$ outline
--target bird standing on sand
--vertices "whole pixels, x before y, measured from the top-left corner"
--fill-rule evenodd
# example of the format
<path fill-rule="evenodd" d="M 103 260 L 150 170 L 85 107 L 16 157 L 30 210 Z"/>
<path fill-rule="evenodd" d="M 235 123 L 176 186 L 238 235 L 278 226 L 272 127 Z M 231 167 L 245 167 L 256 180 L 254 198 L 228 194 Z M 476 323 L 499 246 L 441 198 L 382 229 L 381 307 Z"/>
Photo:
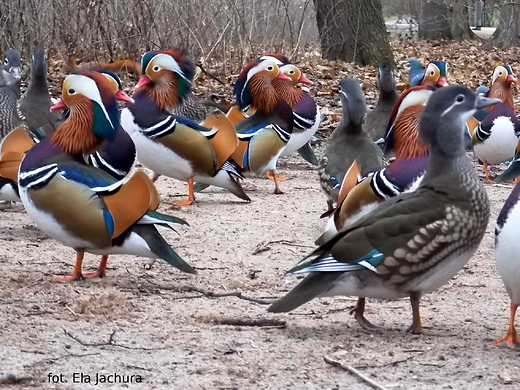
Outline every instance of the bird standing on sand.
<path fill-rule="evenodd" d="M 413 322 L 407 330 L 415 334 L 427 333 L 422 326 L 419 308 L 420 298 L 425 294 L 433 291 L 449 281 L 470 259 L 483 238 L 489 217 L 489 201 L 485 190 L 464 150 L 463 133 L 467 119 L 479 108 L 499 101 L 478 96 L 465 86 L 454 85 L 437 90 L 428 101 L 420 119 L 419 127 L 421 139 L 431 147 L 427 171 L 421 185 L 416 191 L 395 197 L 381 204 L 374 210 L 340 232 L 333 238 L 304 258 L 301 263 L 288 272 L 295 273 L 310 273 L 304 280 L 285 296 L 268 308 L 269 312 L 288 312 L 317 297 L 341 295 L 352 295 L 361 297 L 354 312 L 358 322 L 365 328 L 374 327 L 364 316 L 365 298 L 396 299 L 409 296 L 413 314 Z"/>

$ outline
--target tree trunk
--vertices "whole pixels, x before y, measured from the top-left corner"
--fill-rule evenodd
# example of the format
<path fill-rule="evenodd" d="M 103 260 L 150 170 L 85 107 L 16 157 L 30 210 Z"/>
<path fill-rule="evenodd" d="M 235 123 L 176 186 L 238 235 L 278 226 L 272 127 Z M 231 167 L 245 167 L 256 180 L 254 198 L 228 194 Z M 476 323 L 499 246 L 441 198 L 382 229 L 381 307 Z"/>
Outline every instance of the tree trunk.
<path fill-rule="evenodd" d="M 520 46 L 520 3 L 511 1 L 507 1 L 501 7 L 499 24 L 495 32 L 491 38 L 491 43 L 499 47 L 508 48 L 516 46 Z"/>
<path fill-rule="evenodd" d="M 419 27 L 419 37 L 423 39 L 435 40 L 444 39 L 467 40 L 476 38 L 475 34 L 471 31 L 469 23 L 468 5 L 466 0 L 454 0 L 449 3 L 449 7 L 443 0 L 430 0 L 424 4 L 419 14 L 420 16 L 418 21 Z"/>
<path fill-rule="evenodd" d="M 393 57 L 384 21 L 382 15 L 382 9 L 380 0 L 313 0 L 316 11 L 316 17 L 323 58 L 331 60 L 341 60 L 354 62 L 361 65 L 372 65 L 377 66 L 384 61 L 393 62 Z"/>

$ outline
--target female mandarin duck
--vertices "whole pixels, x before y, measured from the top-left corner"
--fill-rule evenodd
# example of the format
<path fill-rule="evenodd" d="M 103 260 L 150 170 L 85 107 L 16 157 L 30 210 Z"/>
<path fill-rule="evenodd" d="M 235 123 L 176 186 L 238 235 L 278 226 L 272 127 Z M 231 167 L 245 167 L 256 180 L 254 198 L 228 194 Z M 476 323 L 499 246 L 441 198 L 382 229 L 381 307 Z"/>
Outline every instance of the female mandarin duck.
<path fill-rule="evenodd" d="M 406 296 L 410 297 L 413 315 L 412 325 L 407 329 L 415 334 L 426 333 L 422 326 L 419 309 L 419 301 L 422 295 L 433 291 L 449 281 L 470 259 L 484 235 L 489 217 L 489 203 L 486 192 L 465 153 L 463 141 L 464 122 L 474 113 L 475 109 L 490 103 L 463 86 L 456 85 L 438 89 L 429 100 L 420 119 L 421 140 L 430 145 L 431 152 L 426 175 L 417 191 L 398 196 L 385 202 L 314 251 L 303 260 L 311 258 L 288 271 L 294 273 L 311 272 L 299 285 L 269 308 L 269 312 L 284 312 L 292 310 L 316 297 L 347 295 L 385 299 L 396 299 Z M 364 307 L 358 307 L 355 314 L 365 321 L 363 314 Z"/>
<path fill-rule="evenodd" d="M 475 156 L 484 163 L 484 168 L 485 180 L 490 182 L 488 165 L 498 164 L 513 157 L 515 153 L 515 149 L 520 131 L 520 121 L 516 118 L 512 90 L 512 84 L 516 82 L 516 78 L 512 71 L 511 67 L 506 65 L 500 65 L 495 68 L 492 79 L 492 84 L 487 97 L 501 99 L 503 102 L 492 107 L 481 121 L 474 129 L 472 135 L 473 147 Z"/>
<path fill-rule="evenodd" d="M 386 62 L 381 64 L 378 70 L 377 83 L 379 94 L 378 100 L 375 108 L 368 113 L 364 122 L 363 127 L 366 133 L 376 142 L 381 141 L 382 142 L 395 104 L 399 97 L 399 95 L 396 89 L 396 82 L 392 71 L 392 67 L 390 63 Z"/>
<path fill-rule="evenodd" d="M 281 156 L 285 156 L 296 151 L 307 161 L 314 165 L 318 165 L 318 161 L 311 148 L 309 142 L 317 130 L 321 121 L 321 111 L 314 100 L 309 93 L 297 87 L 298 83 L 307 84 L 313 84 L 302 73 L 300 69 L 290 62 L 286 57 L 274 54 L 266 54 L 258 58 L 262 60 L 270 59 L 280 67 L 280 71 L 291 80 L 283 80 L 279 78 L 273 80 L 272 84 L 278 96 L 285 100 L 291 107 L 293 111 L 293 131 L 289 140 Z"/>
<path fill-rule="evenodd" d="M 340 186 L 351 165 L 356 161 L 361 175 L 365 175 L 371 170 L 382 166 L 382 157 L 381 150 L 362 129 L 362 124 L 366 109 L 365 99 L 359 83 L 354 78 L 346 78 L 339 83 L 339 97 L 342 107 L 342 115 L 340 123 L 328 140 L 319 168 L 320 185 L 328 197 L 327 203 L 330 211 L 333 207 L 333 203 L 338 201 Z"/>
<path fill-rule="evenodd" d="M 20 167 L 19 178 L 20 195 L 27 212 L 40 228 L 52 237 L 78 251 L 73 275 L 56 277 L 61 280 L 77 280 L 86 277 L 105 276 L 108 254 L 131 254 L 152 258 L 161 258 L 185 272 L 195 273 L 194 269 L 182 259 L 167 243 L 157 230 L 155 224 L 170 227 L 187 224 L 184 220 L 154 212 L 149 208 L 155 208 L 158 203 L 157 195 L 148 177 L 142 171 L 138 171 L 127 181 L 118 181 L 103 171 L 87 164 L 84 155 L 92 152 L 102 144 L 103 140 L 116 138 L 119 116 L 113 90 L 107 78 L 95 72 L 67 76 L 63 84 L 62 98 L 52 109 L 70 108 L 70 115 L 52 135 L 43 139 L 26 154 Z M 102 255 L 98 270 L 92 273 L 82 273 L 84 251 Z"/>
<path fill-rule="evenodd" d="M 520 304 L 520 242 L 518 232 L 518 224 L 520 220 L 520 184 L 517 184 L 506 201 L 499 215 L 496 226 L 495 233 L 495 256 L 497 268 L 505 286 L 507 292 L 510 297 L 510 315 L 509 326 L 506 335 L 501 339 L 491 345 L 497 345 L 505 343 L 509 348 L 517 348 L 520 344 L 520 339 L 518 338 L 514 322 L 517 309 Z M 520 153 L 517 153 L 513 162 L 510 166 L 496 181 L 508 180 L 516 177 L 520 175 Z"/>
<path fill-rule="evenodd" d="M 195 199 L 193 187 L 194 180 L 227 189 L 241 199 L 250 200 L 235 179 L 242 177 L 240 167 L 229 158 L 236 148 L 238 141 L 234 128 L 224 115 L 217 117 L 209 116 L 202 126 L 186 118 L 170 114 L 170 110 L 181 104 L 184 95 L 191 90 L 191 75 L 185 73 L 184 57 L 177 52 L 171 51 L 145 53 L 142 58 L 142 75 L 137 85 L 138 89 L 134 97 L 135 103 L 127 106 L 122 112 L 121 121 L 124 129 L 130 134 L 136 145 L 137 157 L 141 163 L 158 174 L 188 182 L 189 191 L 188 200 L 173 202 L 178 205 L 188 205 L 193 203 Z"/>
<path fill-rule="evenodd" d="M 271 60 L 256 60 L 251 62 L 243 68 L 234 87 L 234 93 L 237 104 L 241 110 L 246 111 L 251 107 L 256 112 L 236 125 L 236 129 L 240 143 L 231 157 L 245 169 L 255 174 L 260 175 L 268 173 L 273 177 L 275 184 L 275 194 L 283 194 L 278 184 L 276 169 L 277 160 L 283 152 L 291 136 L 293 125 L 293 113 L 291 108 L 285 100 L 277 95 L 273 85 L 275 79 L 290 81 L 290 78 L 281 73 L 277 64 Z"/>

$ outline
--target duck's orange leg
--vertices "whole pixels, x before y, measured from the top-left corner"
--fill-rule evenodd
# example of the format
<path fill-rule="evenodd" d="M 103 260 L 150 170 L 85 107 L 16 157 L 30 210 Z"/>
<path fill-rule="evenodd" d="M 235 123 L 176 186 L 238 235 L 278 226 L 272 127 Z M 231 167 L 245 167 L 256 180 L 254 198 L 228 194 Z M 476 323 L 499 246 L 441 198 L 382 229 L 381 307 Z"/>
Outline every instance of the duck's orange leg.
<path fill-rule="evenodd" d="M 286 192 L 283 192 L 280 188 L 278 184 L 278 179 L 279 179 L 275 171 L 273 170 L 269 171 L 268 172 L 272 175 L 275 185 L 274 195 L 275 194 L 283 194 Z M 267 177 L 267 172 L 266 174 Z"/>
<path fill-rule="evenodd" d="M 81 275 L 85 278 L 91 278 L 98 277 L 102 278 L 106 276 L 106 268 L 108 257 L 108 255 L 103 255 L 101 258 L 100 262 L 96 271 L 92 272 L 86 272 Z"/>
<path fill-rule="evenodd" d="M 195 201 L 194 186 L 194 182 L 193 178 L 189 178 L 188 181 L 188 198 L 187 200 L 175 201 L 170 201 L 167 203 L 178 206 L 182 206 L 191 205 Z"/>
<path fill-rule="evenodd" d="M 267 171 L 265 174 L 266 178 L 267 178 L 274 181 L 277 180 L 281 181 L 286 180 L 286 177 L 284 176 L 278 175 L 273 171 Z"/>
<path fill-rule="evenodd" d="M 63 281 L 80 280 L 84 278 L 82 272 L 82 264 L 84 256 L 84 252 L 80 250 L 77 254 L 76 262 L 73 271 L 71 275 L 54 275 L 53 278 L 57 280 Z"/>
<path fill-rule="evenodd" d="M 420 297 L 418 293 L 412 292 L 410 295 L 410 300 L 412 308 L 413 317 L 413 321 L 411 326 L 407 330 L 407 332 L 411 332 L 413 334 L 419 334 L 428 335 L 432 333 L 423 328 L 420 315 L 420 307 L 419 303 L 420 301 Z"/>
<path fill-rule="evenodd" d="M 483 181 L 487 183 L 494 183 L 494 182 L 489 176 L 489 167 L 487 163 L 485 162 L 483 162 L 483 169 L 485 177 Z"/>
<path fill-rule="evenodd" d="M 354 317 L 358 323 L 363 329 L 368 330 L 373 330 L 381 328 L 375 325 L 374 325 L 364 317 L 364 310 L 365 308 L 366 298 L 362 297 L 360 297 L 357 302 L 356 307 L 351 310 L 349 314 L 354 314 Z"/>
<path fill-rule="evenodd" d="M 491 345 L 500 345 L 506 343 L 507 347 L 513 349 L 520 345 L 520 339 L 518 338 L 514 322 L 515 320 L 515 316 L 518 306 L 511 301 L 510 308 L 510 317 L 509 326 L 506 335 L 498 341 L 492 343 Z"/>

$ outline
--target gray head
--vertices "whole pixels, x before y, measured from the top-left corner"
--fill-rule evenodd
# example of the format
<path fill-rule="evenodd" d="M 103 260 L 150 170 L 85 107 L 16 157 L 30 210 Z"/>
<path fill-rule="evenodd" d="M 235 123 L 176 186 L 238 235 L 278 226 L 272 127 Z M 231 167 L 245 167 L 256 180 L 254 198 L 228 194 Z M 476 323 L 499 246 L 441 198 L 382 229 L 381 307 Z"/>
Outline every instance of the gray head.
<path fill-rule="evenodd" d="M 396 84 L 391 65 L 389 62 L 383 62 L 379 67 L 377 79 L 377 85 L 379 90 L 381 94 L 391 94 L 395 92 Z"/>
<path fill-rule="evenodd" d="M 420 117 L 419 128 L 419 134 L 422 142 L 429 145 L 433 153 L 435 151 L 450 157 L 456 157 L 464 153 L 463 133 L 466 127 L 466 122 L 474 113 L 478 109 L 500 102 L 498 99 L 491 99 L 483 97 L 477 95 L 467 87 L 460 85 L 453 85 L 437 89 L 430 97 Z"/>
<path fill-rule="evenodd" d="M 345 127 L 352 125 L 361 127 L 367 108 L 364 96 L 358 81 L 352 78 L 344 78 L 339 85 L 339 96 L 342 106 L 342 117 L 341 121 Z"/>
<path fill-rule="evenodd" d="M 31 79 L 46 79 L 47 75 L 47 58 L 44 51 L 43 47 L 39 46 L 35 46 L 33 52 L 31 63 Z"/>
<path fill-rule="evenodd" d="M 22 72 L 22 61 L 20 53 L 17 51 L 12 49 L 8 49 L 4 54 L 4 59 L 3 63 L 2 68 L 11 74 L 17 80 L 21 78 Z"/>

